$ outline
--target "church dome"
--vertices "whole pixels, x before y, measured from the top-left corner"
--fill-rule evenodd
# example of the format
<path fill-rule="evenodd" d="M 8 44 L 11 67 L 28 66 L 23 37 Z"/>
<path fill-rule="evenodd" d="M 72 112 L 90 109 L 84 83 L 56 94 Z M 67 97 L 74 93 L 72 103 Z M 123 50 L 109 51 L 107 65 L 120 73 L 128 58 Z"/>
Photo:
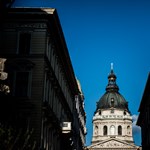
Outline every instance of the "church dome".
<path fill-rule="evenodd" d="M 106 91 L 105 93 L 100 99 L 97 103 L 97 110 L 100 109 L 105 109 L 114 108 L 126 110 L 129 112 L 128 107 L 128 101 L 127 103 L 123 96 L 119 93 L 119 88 L 116 83 L 116 78 L 117 78 L 113 71 L 113 67 L 111 67 L 111 71 L 109 75 L 108 76 L 108 85 L 106 87 Z"/>
<path fill-rule="evenodd" d="M 128 104 L 124 98 L 119 92 L 113 91 L 109 91 L 105 93 L 100 99 L 97 104 L 97 109 L 102 109 L 113 108 L 117 108 L 126 110 L 127 109 L 128 111 Z"/>

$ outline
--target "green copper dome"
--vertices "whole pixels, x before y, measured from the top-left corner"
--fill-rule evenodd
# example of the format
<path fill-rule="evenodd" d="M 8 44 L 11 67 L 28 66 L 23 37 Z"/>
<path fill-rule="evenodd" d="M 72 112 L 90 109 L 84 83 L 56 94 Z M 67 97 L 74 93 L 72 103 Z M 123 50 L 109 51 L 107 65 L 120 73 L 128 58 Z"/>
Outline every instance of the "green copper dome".
<path fill-rule="evenodd" d="M 97 110 L 100 109 L 116 108 L 126 110 L 129 112 L 128 108 L 128 104 L 124 98 L 119 92 L 119 88 L 116 83 L 116 78 L 117 78 L 113 71 L 113 68 L 111 68 L 111 71 L 108 77 L 108 85 L 106 87 L 106 91 L 105 93 L 100 99 L 97 103 Z"/>

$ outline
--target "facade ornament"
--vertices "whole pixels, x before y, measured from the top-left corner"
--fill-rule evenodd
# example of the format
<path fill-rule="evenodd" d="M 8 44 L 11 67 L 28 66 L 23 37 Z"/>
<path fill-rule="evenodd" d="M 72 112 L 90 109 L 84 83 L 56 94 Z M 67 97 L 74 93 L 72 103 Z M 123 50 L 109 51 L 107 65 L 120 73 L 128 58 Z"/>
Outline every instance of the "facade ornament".
<path fill-rule="evenodd" d="M 4 64 L 6 60 L 5 58 L 0 58 L 0 92 L 2 92 L 6 94 L 10 93 L 10 91 L 9 86 L 2 83 L 2 81 L 7 79 L 8 75 L 5 71 L 4 73 Z"/>

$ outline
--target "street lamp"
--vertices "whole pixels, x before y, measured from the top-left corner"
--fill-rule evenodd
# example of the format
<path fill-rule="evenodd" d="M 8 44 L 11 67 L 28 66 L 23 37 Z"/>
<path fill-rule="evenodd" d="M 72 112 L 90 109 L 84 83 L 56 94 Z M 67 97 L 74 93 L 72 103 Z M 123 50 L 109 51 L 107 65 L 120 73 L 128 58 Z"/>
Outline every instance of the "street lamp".
<path fill-rule="evenodd" d="M 0 58 L 0 80 L 6 80 L 8 76 L 8 73 L 4 72 L 4 64 L 6 60 L 5 58 Z M 0 92 L 4 92 L 6 94 L 10 93 L 10 91 L 9 86 L 8 86 L 4 84 L 0 83 Z"/>

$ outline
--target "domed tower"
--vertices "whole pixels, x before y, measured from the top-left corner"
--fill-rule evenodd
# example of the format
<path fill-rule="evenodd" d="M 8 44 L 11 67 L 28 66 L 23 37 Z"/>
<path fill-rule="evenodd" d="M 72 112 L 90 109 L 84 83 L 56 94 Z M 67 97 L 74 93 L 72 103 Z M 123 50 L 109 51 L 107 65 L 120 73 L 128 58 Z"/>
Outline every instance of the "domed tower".
<path fill-rule="evenodd" d="M 108 76 L 108 84 L 106 87 L 106 91 L 102 97 L 101 97 L 97 103 L 97 107 L 95 113 L 93 117 L 93 129 L 92 144 L 88 148 L 92 150 L 93 149 L 105 149 L 103 148 L 112 149 L 123 149 L 121 148 L 130 149 L 137 149 L 137 148 L 134 144 L 132 134 L 132 118 L 130 112 L 128 108 L 128 103 L 125 99 L 119 92 L 119 88 L 116 82 L 117 77 L 114 73 L 113 68 L 113 64 L 111 64 L 111 70 L 109 75 Z"/>

